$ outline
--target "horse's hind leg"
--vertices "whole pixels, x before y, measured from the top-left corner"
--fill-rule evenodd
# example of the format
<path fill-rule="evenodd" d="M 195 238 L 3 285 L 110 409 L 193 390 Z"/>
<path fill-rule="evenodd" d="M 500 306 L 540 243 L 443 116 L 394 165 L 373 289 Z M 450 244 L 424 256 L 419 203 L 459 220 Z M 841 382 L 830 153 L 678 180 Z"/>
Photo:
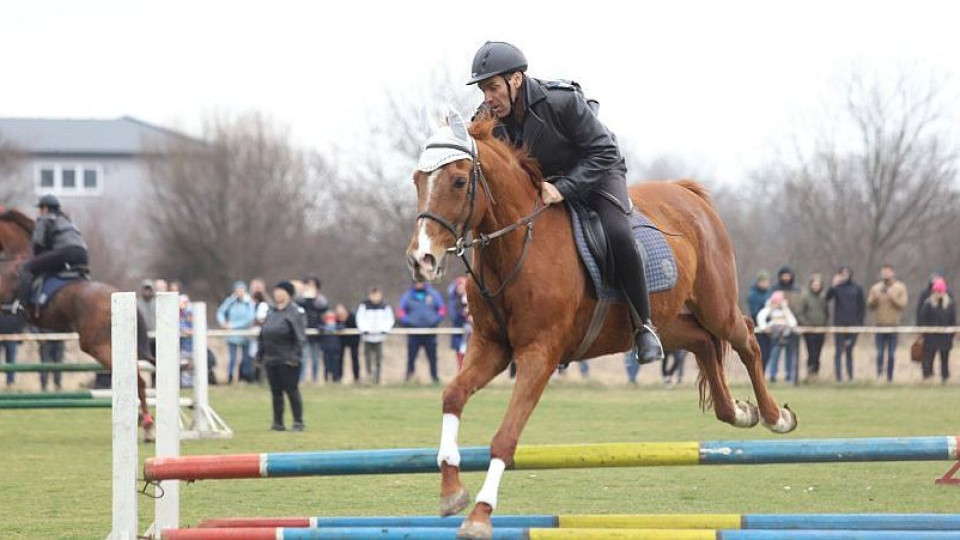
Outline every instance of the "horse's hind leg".
<path fill-rule="evenodd" d="M 780 409 L 769 391 L 763 372 L 761 355 L 759 344 L 753 331 L 753 321 L 748 317 L 738 313 L 739 324 L 734 324 L 731 333 L 727 337 L 733 348 L 737 352 L 749 375 L 759 406 L 761 417 L 765 426 L 775 433 L 787 433 L 793 431 L 797 425 L 796 415 L 786 405 Z"/>
<path fill-rule="evenodd" d="M 760 421 L 756 410 L 743 403 L 733 401 L 720 360 L 720 341 L 714 336 L 692 315 L 681 315 L 662 331 L 671 343 L 694 354 L 700 368 L 700 383 L 701 405 L 705 407 L 712 400 L 714 412 L 719 420 L 737 427 L 752 427 Z M 709 400 L 706 399 L 704 385 L 709 386 Z"/>
<path fill-rule="evenodd" d="M 138 367 L 138 395 L 140 406 L 141 425 L 144 435 L 144 442 L 153 442 L 155 439 L 155 423 L 148 409 L 146 391 L 146 383 Z M 92 356 L 102 365 L 106 368 L 112 370 L 112 353 L 110 343 L 102 344 L 92 345 L 81 340 L 81 350 Z M 136 359 L 131 360 L 136 362 Z"/>
<path fill-rule="evenodd" d="M 477 336 L 470 342 L 464 361 L 463 368 L 443 391 L 443 414 L 441 440 L 437 458 L 442 473 L 440 515 L 445 516 L 455 514 L 466 508 L 470 501 L 469 492 L 462 484 L 459 474 L 460 455 L 457 440 L 461 415 L 467 401 L 472 394 L 483 387 L 506 368 L 509 362 L 509 354 L 501 345 L 484 340 Z"/>

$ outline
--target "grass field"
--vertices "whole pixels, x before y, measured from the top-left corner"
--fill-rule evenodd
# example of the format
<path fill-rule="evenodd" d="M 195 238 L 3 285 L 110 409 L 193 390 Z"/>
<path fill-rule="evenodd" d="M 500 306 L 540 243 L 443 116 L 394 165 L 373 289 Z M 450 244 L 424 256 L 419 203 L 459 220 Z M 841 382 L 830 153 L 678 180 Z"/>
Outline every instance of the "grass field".
<path fill-rule="evenodd" d="M 499 513 L 538 513 L 957 512 L 960 507 L 960 488 L 936 486 L 932 481 L 949 467 L 948 462 L 655 468 L 507 472 L 501 493 Z M 0 473 L 0 538 L 103 538 L 110 529 L 110 410 L 64 410 L 60 411 L 0 411 L 0 454 L 6 462 Z M 359 448 L 435 446 L 439 438 L 440 389 L 432 386 L 369 388 L 305 387 L 307 432 L 269 432 L 269 391 L 253 386 L 212 388 L 213 405 L 236 431 L 234 440 L 183 442 L 183 453 L 222 453 Z M 710 440 L 775 437 L 762 428 L 737 431 L 698 411 L 696 390 L 689 386 L 670 391 L 651 386 L 636 388 L 557 384 L 550 387 L 522 438 L 521 443 L 553 443 Z M 220 481 L 201 482 L 183 487 L 182 522 L 189 526 L 206 517 L 270 515 L 364 515 L 433 514 L 437 507 L 439 475 L 415 475 Z M 959 397 L 956 386 L 856 386 L 774 387 L 776 398 L 790 403 L 799 416 L 799 429 L 788 437 L 920 436 L 958 434 Z M 488 445 L 503 414 L 510 388 L 498 387 L 482 391 L 467 407 L 460 442 L 464 445 Z M 152 499 L 140 496 L 142 526 L 152 521 Z M 482 482 L 481 473 L 464 475 L 474 493 Z M 735 387 L 735 396 L 750 397 L 748 387 Z M 153 451 L 152 446 L 141 445 L 141 460 Z"/>

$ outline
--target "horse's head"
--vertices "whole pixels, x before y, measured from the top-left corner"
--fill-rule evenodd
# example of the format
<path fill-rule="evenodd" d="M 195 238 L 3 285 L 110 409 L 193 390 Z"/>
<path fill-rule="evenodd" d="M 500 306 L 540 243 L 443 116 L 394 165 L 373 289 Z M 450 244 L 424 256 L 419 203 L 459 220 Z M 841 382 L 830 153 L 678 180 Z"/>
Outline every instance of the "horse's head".
<path fill-rule="evenodd" d="M 418 215 L 413 236 L 407 250 L 408 265 L 415 279 L 434 281 L 442 277 L 445 269 L 444 264 L 448 250 L 455 247 L 484 212 L 478 206 L 478 189 L 485 189 L 485 180 L 480 166 L 476 141 L 469 135 L 465 124 L 459 116 L 452 116 L 448 119 L 449 125 L 442 127 L 427 140 L 413 177 L 418 193 Z"/>

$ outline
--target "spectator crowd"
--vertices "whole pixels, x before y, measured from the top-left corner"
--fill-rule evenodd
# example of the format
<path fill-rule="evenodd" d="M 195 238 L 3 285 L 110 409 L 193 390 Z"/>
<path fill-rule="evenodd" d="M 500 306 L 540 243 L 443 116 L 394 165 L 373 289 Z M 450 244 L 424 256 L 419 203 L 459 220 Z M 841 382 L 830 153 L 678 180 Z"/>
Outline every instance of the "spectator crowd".
<path fill-rule="evenodd" d="M 800 381 L 799 361 L 801 334 L 806 351 L 806 382 L 814 382 L 820 379 L 821 355 L 828 331 L 820 329 L 832 328 L 834 351 L 833 375 L 837 382 L 852 382 L 855 377 L 854 352 L 859 336 L 856 328 L 869 325 L 882 328 L 874 336 L 876 381 L 892 382 L 900 333 L 896 329 L 904 324 L 910 298 L 907 286 L 896 277 L 895 269 L 888 263 L 881 268 L 877 281 L 866 290 L 854 280 L 854 271 L 849 267 L 841 267 L 832 277 L 828 288 L 821 273 L 811 274 L 804 288 L 797 287 L 796 273 L 788 266 L 781 267 L 774 279 L 766 270 L 759 271 L 747 294 L 747 303 L 760 347 L 765 374 L 771 382 L 776 382 L 780 374 L 780 364 L 783 359 L 783 382 L 797 385 Z M 921 291 L 915 303 L 916 326 L 948 327 L 956 325 L 956 308 L 944 275 L 935 272 Z M 946 383 L 950 377 L 949 359 L 954 333 L 934 332 L 920 334 L 911 347 L 910 359 L 921 364 L 923 381 L 934 381 L 934 360 L 940 356 L 940 381 Z"/>

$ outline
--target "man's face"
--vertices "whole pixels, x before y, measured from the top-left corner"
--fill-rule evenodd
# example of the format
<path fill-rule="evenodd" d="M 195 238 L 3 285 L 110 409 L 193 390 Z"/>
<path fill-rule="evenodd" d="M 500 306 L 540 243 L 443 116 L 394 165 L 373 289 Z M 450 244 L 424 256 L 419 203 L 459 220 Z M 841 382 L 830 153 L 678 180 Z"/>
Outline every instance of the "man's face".
<path fill-rule="evenodd" d="M 893 268 L 889 267 L 882 267 L 880 274 L 881 279 L 888 281 L 894 279 L 895 275 Z"/>
<path fill-rule="evenodd" d="M 510 98 L 511 95 L 516 96 L 522 81 L 522 76 L 520 72 L 516 72 L 506 77 L 498 75 L 480 82 L 478 86 L 484 95 L 484 104 L 491 109 L 494 114 L 499 118 L 506 118 L 512 111 L 512 104 Z"/>
<path fill-rule="evenodd" d="M 149 300 L 154 297 L 154 289 L 151 287 L 144 287 L 141 294 L 144 299 Z"/>
<path fill-rule="evenodd" d="M 382 293 L 379 291 L 371 291 L 369 294 L 369 300 L 374 303 L 380 303 L 382 299 Z"/>
<path fill-rule="evenodd" d="M 234 294 L 236 298 L 243 298 L 246 294 L 246 288 L 244 287 L 236 287 L 234 291 Z"/>
<path fill-rule="evenodd" d="M 757 285 L 760 289 L 764 289 L 768 288 L 770 284 L 770 280 L 765 278 L 764 278 L 757 280 Z"/>

